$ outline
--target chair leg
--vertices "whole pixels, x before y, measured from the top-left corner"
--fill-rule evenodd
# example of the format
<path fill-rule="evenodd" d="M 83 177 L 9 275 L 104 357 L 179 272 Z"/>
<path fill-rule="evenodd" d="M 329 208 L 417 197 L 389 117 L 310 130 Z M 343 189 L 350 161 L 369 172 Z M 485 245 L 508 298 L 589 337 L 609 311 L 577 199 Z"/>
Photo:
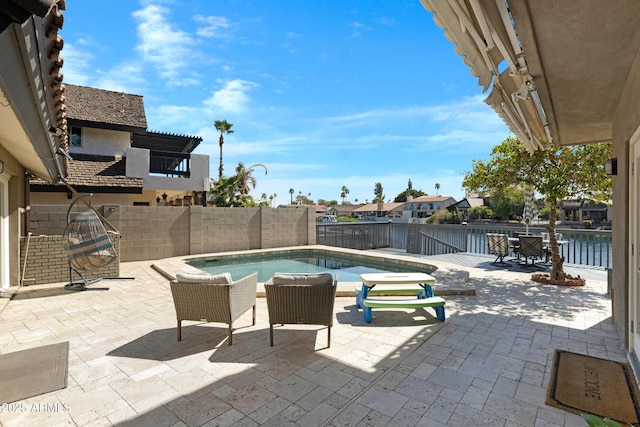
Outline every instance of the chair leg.
<path fill-rule="evenodd" d="M 328 326 L 328 343 L 327 347 L 330 348 L 331 332 L 331 326 Z"/>
<path fill-rule="evenodd" d="M 232 344 L 232 321 L 228 326 L 228 345 L 231 346 Z"/>
<path fill-rule="evenodd" d="M 256 306 L 254 303 L 252 310 L 252 320 L 254 326 L 256 323 Z"/>
<path fill-rule="evenodd" d="M 177 341 L 181 341 L 181 320 L 177 320 Z"/>
<path fill-rule="evenodd" d="M 273 324 L 270 323 L 270 346 L 271 346 L 275 345 L 273 343 Z"/>

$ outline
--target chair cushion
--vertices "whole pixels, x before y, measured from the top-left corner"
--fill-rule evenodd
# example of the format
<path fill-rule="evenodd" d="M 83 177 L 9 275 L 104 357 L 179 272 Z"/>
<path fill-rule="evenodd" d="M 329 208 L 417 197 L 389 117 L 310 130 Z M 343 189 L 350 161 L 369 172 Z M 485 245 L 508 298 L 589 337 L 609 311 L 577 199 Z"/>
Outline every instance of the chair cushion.
<path fill-rule="evenodd" d="M 232 284 L 232 279 L 230 273 L 225 273 L 214 275 L 209 274 L 205 273 L 199 274 L 180 272 L 175 274 L 176 280 L 180 283 L 192 283 L 215 284 Z"/>
<path fill-rule="evenodd" d="M 271 280 L 274 285 L 290 285 L 294 284 L 301 285 L 333 285 L 333 276 L 329 273 L 275 273 Z"/>

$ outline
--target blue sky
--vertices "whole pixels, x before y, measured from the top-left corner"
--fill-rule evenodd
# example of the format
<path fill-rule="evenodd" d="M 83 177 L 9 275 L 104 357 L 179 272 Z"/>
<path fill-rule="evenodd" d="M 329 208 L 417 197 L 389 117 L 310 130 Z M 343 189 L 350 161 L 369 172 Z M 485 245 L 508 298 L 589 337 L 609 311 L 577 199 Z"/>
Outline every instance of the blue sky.
<path fill-rule="evenodd" d="M 225 174 L 232 174 L 238 162 L 267 165 L 267 176 L 260 167 L 253 172 L 258 181 L 252 196 L 277 194 L 276 203 L 289 203 L 289 188 L 315 199 L 340 200 L 341 186 L 348 186 L 350 202 L 372 200 L 376 181 L 382 184 L 386 201 L 406 189 L 410 178 L 415 188 L 434 195 L 436 182 L 440 184 L 439 194 L 461 199 L 464 195 L 461 185 L 463 174 L 471 169 L 472 159 L 488 159 L 491 149 L 509 135 L 508 127 L 482 100 L 485 96 L 467 67 L 418 0 L 329 0 L 317 1 L 271 0 L 193 0 L 104 2 L 68 0 L 63 31 L 64 82 L 143 95 L 149 130 L 202 136 L 203 142 L 194 153 L 210 155 L 211 176 L 216 179 L 219 160 L 218 134 L 213 125 L 214 119 L 232 122 L 234 133 L 224 137 L 223 156 Z"/>

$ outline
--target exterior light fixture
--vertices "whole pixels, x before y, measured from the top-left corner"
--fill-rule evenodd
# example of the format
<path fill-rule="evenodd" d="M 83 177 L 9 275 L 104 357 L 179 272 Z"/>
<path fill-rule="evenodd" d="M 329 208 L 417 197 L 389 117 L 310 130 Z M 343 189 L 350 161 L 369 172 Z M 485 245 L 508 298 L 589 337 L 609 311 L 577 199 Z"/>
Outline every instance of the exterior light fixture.
<path fill-rule="evenodd" d="M 168 196 L 166 193 L 163 193 L 162 195 L 162 199 L 166 201 L 166 200 Z"/>
<path fill-rule="evenodd" d="M 617 158 L 613 158 L 606 161 L 604 167 L 605 165 L 605 173 L 608 175 L 613 176 L 617 175 Z"/>
<path fill-rule="evenodd" d="M 48 130 L 49 132 L 58 137 L 63 135 L 65 133 L 64 130 L 59 127 L 50 126 Z"/>

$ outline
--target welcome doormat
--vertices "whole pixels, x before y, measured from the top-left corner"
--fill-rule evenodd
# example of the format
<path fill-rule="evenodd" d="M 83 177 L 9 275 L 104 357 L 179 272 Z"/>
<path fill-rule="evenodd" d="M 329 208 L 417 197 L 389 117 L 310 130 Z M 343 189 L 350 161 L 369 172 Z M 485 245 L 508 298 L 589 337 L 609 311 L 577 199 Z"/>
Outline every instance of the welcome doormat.
<path fill-rule="evenodd" d="M 0 355 L 0 403 L 10 403 L 67 387 L 69 341 L 55 344 Z"/>
<path fill-rule="evenodd" d="M 610 418 L 620 422 L 636 425 L 640 425 L 639 391 L 629 364 L 603 359 L 556 349 L 554 355 L 554 360 L 545 404 L 579 414 L 586 413 Z"/>

